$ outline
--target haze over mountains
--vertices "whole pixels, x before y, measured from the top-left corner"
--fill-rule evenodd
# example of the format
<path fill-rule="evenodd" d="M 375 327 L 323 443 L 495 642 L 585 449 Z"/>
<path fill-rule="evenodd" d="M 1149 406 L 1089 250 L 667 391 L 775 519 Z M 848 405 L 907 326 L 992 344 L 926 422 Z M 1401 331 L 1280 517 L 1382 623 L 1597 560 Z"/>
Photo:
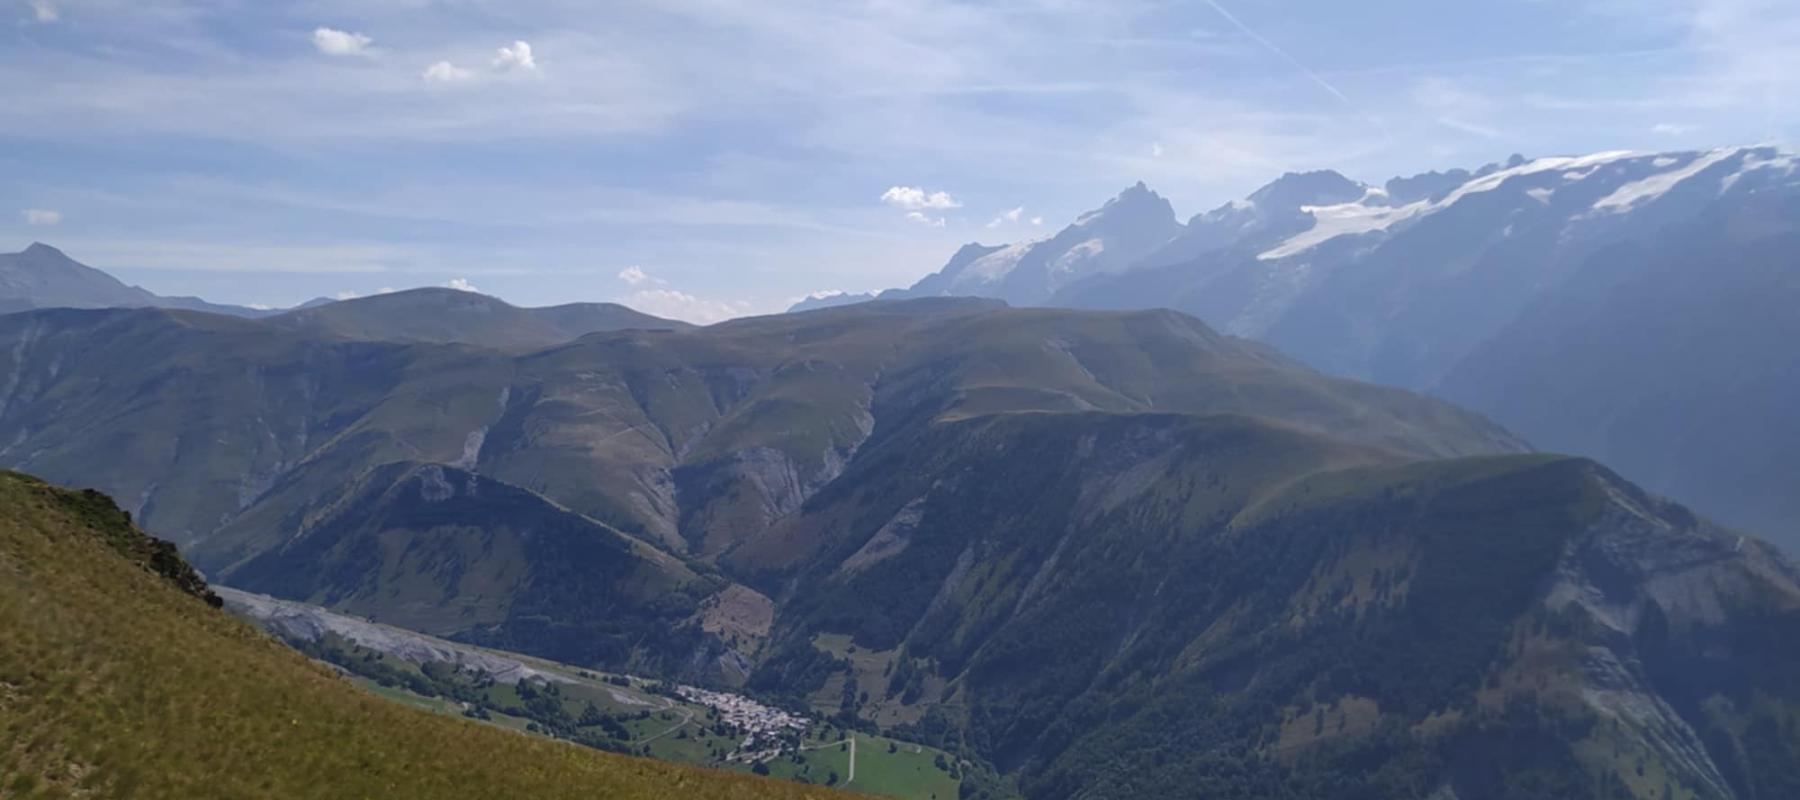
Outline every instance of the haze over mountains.
<path fill-rule="evenodd" d="M 35 308 L 69 307 L 74 308 L 145 307 L 181 308 L 248 317 L 263 316 L 273 312 L 237 306 L 215 304 L 193 297 L 164 297 L 135 286 L 127 285 L 106 273 L 78 263 L 56 248 L 40 243 L 34 243 L 21 252 L 0 255 L 0 313 Z"/>
<path fill-rule="evenodd" d="M 450 637 L 595 666 L 737 687 L 919 739 L 1000 768 L 1029 796 L 1184 796 L 1200 785 L 1217 797 L 1514 796 L 1547 786 L 1556 797 L 1774 797 L 1794 776 L 1800 696 L 1791 684 L 1800 596 L 1794 568 L 1769 546 L 1714 528 L 1588 461 L 1535 454 L 1494 423 L 1428 397 L 1324 375 L 1179 313 L 1008 309 L 990 301 L 943 298 L 871 304 L 682 329 L 601 331 L 546 348 L 347 337 L 342 330 L 161 309 L 41 310 L 0 317 L 0 353 L 10 354 L 0 417 L 4 463 L 107 491 L 222 582 Z"/>
<path fill-rule="evenodd" d="M 613 303 L 573 303 L 549 307 L 519 308 L 480 293 L 444 288 L 419 288 L 339 301 L 313 304 L 275 315 L 270 319 L 278 327 L 350 339 L 476 344 L 504 349 L 530 349 L 562 343 L 592 332 L 626 329 L 676 329 L 690 327 L 687 323 L 662 319 Z"/>
<path fill-rule="evenodd" d="M 171 540 L 214 581 L 448 638 L 582 665 L 736 689 L 939 747 L 1037 797 L 1450 798 L 1779 799 L 1800 786 L 1800 571 L 1756 532 L 1792 537 L 1796 379 L 1795 157 L 1765 149 L 1525 160 L 1364 186 L 1327 171 L 1293 175 L 1185 223 L 1142 183 L 1051 237 L 1004 247 L 964 246 L 940 272 L 878 300 L 694 327 L 602 303 L 527 309 L 453 289 L 413 290 L 253 317 L 178 308 L 37 245 L 5 262 L 18 311 L 0 316 L 0 465 L 107 492 L 145 529 Z"/>
<path fill-rule="evenodd" d="M 1689 152 L 1514 159 L 1478 169 L 1426 173 L 1371 187 L 1329 171 L 1285 175 L 1249 196 L 1173 225 L 1171 213 L 1140 185 L 1051 238 L 998 248 L 969 244 L 935 274 L 881 298 L 958 294 L 998 298 L 1014 304 L 1098 309 L 1173 308 L 1195 315 L 1223 331 L 1264 341 L 1322 371 L 1436 394 L 1491 416 L 1542 449 L 1587 454 L 1731 524 L 1800 545 L 1800 465 L 1787 455 L 1800 447 L 1800 429 L 1784 409 L 1800 406 L 1794 356 L 1786 345 L 1799 331 L 1800 280 L 1792 262 L 1800 216 L 1800 155 L 1769 146 Z M 1088 253 L 1132 253 L 1089 270 Z M 860 300 L 845 296 L 808 301 L 808 307 Z"/>

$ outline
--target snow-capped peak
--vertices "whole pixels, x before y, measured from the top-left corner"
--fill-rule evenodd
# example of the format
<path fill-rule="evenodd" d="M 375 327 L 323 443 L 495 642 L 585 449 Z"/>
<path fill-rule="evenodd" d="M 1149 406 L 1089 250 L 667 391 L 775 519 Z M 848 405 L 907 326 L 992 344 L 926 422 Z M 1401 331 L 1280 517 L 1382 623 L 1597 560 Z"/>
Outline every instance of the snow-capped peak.
<path fill-rule="evenodd" d="M 1291 257 L 1343 236 L 1356 236 L 1385 231 L 1399 223 L 1447 208 L 1472 195 L 1493 191 L 1516 178 L 1550 172 L 1560 172 L 1572 179 L 1586 178 L 1598 167 L 1635 156 L 1632 151 L 1609 151 L 1585 156 L 1560 156 L 1526 159 L 1516 156 L 1506 162 L 1506 166 L 1492 165 L 1438 198 L 1427 197 L 1400 205 L 1387 205 L 1388 192 L 1366 192 L 1356 200 L 1328 205 L 1302 206 L 1316 221 L 1312 227 L 1257 255 L 1260 260 L 1273 260 Z"/>

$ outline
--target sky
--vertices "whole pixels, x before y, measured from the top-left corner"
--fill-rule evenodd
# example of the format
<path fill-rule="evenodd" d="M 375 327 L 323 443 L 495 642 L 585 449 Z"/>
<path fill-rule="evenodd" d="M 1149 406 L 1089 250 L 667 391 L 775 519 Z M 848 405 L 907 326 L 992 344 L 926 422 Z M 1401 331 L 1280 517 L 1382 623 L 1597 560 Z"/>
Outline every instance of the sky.
<path fill-rule="evenodd" d="M 779 310 L 810 292 L 910 286 L 966 242 L 999 243 L 1046 235 L 1140 179 L 1170 199 L 1183 218 L 1242 196 L 1287 171 L 1328 168 L 1368 181 L 1507 158 L 1627 149 L 1651 151 L 1790 141 L 1800 129 L 1800 4 L 1789 0 L 1198 0 L 998 0 L 646 0 L 0 0 L 0 252 L 42 241 L 158 293 L 272 307 L 423 285 L 470 287 L 524 305 L 607 300 L 697 322 Z"/>

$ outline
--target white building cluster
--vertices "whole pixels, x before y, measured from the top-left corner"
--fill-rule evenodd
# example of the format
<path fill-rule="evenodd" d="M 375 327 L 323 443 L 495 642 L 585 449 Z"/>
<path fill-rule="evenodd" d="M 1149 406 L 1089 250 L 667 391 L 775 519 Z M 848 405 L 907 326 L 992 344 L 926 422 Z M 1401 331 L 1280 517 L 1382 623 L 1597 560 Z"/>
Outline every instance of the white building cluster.
<path fill-rule="evenodd" d="M 747 750 L 759 743 L 766 747 L 779 748 L 783 736 L 790 735 L 796 740 L 802 736 L 810 723 L 806 718 L 762 704 L 744 696 L 680 685 L 676 689 L 676 694 L 683 699 L 716 710 L 722 723 L 746 735 L 740 750 Z"/>

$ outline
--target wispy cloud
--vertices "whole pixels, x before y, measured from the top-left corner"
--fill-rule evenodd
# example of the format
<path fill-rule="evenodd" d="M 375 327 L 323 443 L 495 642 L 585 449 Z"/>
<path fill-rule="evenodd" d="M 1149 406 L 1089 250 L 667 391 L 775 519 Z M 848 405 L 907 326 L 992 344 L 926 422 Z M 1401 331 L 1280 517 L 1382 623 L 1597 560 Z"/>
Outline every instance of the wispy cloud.
<path fill-rule="evenodd" d="M 1024 214 L 1024 210 L 1023 206 L 1019 206 L 1001 213 L 984 226 L 991 229 L 1010 223 L 1018 223 Z"/>
<path fill-rule="evenodd" d="M 58 225 L 62 222 L 63 216 L 59 211 L 33 208 L 22 210 L 21 217 L 27 225 L 35 227 L 50 227 Z"/>
<path fill-rule="evenodd" d="M 450 280 L 444 284 L 446 288 L 473 293 L 479 293 L 479 289 L 465 278 L 458 277 Z"/>
<path fill-rule="evenodd" d="M 1450 129 L 1465 133 L 1485 139 L 1496 140 L 1505 138 L 1505 134 L 1500 130 L 1475 123 L 1450 117 L 1438 117 L 1436 121 L 1440 125 Z"/>
<path fill-rule="evenodd" d="M 29 0 L 28 4 L 33 13 L 33 17 L 37 22 L 45 24 L 57 22 L 60 16 L 57 6 L 50 0 Z"/>
<path fill-rule="evenodd" d="M 1244 35 L 1291 65 L 1309 80 L 1345 105 L 1361 114 L 1385 136 L 1392 138 L 1385 125 L 1376 117 L 1367 113 L 1334 84 L 1285 50 L 1246 25 L 1215 0 L 1205 0 L 1206 4 Z"/>
<path fill-rule="evenodd" d="M 536 0 L 497 4 L 307 2 L 301 14 L 283 4 L 150 0 L 96 4 L 62 2 L 63 29 L 21 32 L 34 46 L 1 49 L 0 137 L 66 156 L 9 164 L 18 204 L 53 204 L 79 215 L 79 230 L 110 265 L 233 271 L 282 285 L 243 299 L 329 294 L 345 284 L 305 273 L 339 270 L 401 272 L 432 286 L 461 275 L 496 293 L 535 303 L 653 289 L 694 288 L 699 303 L 748 301 L 760 311 L 821 285 L 905 285 L 939 264 L 975 228 L 1029 198 L 1012 225 L 1055 225 L 1142 176 L 1188 214 L 1241 195 L 1284 171 L 1330 167 L 1373 182 L 1398 173 L 1479 164 L 1517 149 L 1525 154 L 1655 146 L 1676 140 L 1655 125 L 1705 123 L 1701 134 L 1726 143 L 1797 131 L 1786 74 L 1800 74 L 1800 7 L 1781 0 L 1574 0 L 1563 25 L 1544 26 L 1542 3 L 1448 10 L 1312 5 L 1301 15 L 1268 4 L 1082 0 L 726 3 L 710 0 L 594 5 Z M 620 264 L 653 265 L 640 285 L 618 278 Z M 309 39 L 321 21 L 343 45 Z M 1472 17 L 1489 35 L 1466 40 Z M 103 175 L 81 163 L 124 164 Z"/>
<path fill-rule="evenodd" d="M 619 279 L 629 285 L 635 286 L 640 285 L 650 280 L 649 275 L 639 266 L 634 265 L 627 267 L 619 272 L 617 276 Z"/>
<path fill-rule="evenodd" d="M 706 325 L 745 315 L 749 310 L 748 303 L 707 299 L 672 289 L 646 289 L 631 293 L 622 299 L 622 303 L 636 310 L 656 316 Z"/>

